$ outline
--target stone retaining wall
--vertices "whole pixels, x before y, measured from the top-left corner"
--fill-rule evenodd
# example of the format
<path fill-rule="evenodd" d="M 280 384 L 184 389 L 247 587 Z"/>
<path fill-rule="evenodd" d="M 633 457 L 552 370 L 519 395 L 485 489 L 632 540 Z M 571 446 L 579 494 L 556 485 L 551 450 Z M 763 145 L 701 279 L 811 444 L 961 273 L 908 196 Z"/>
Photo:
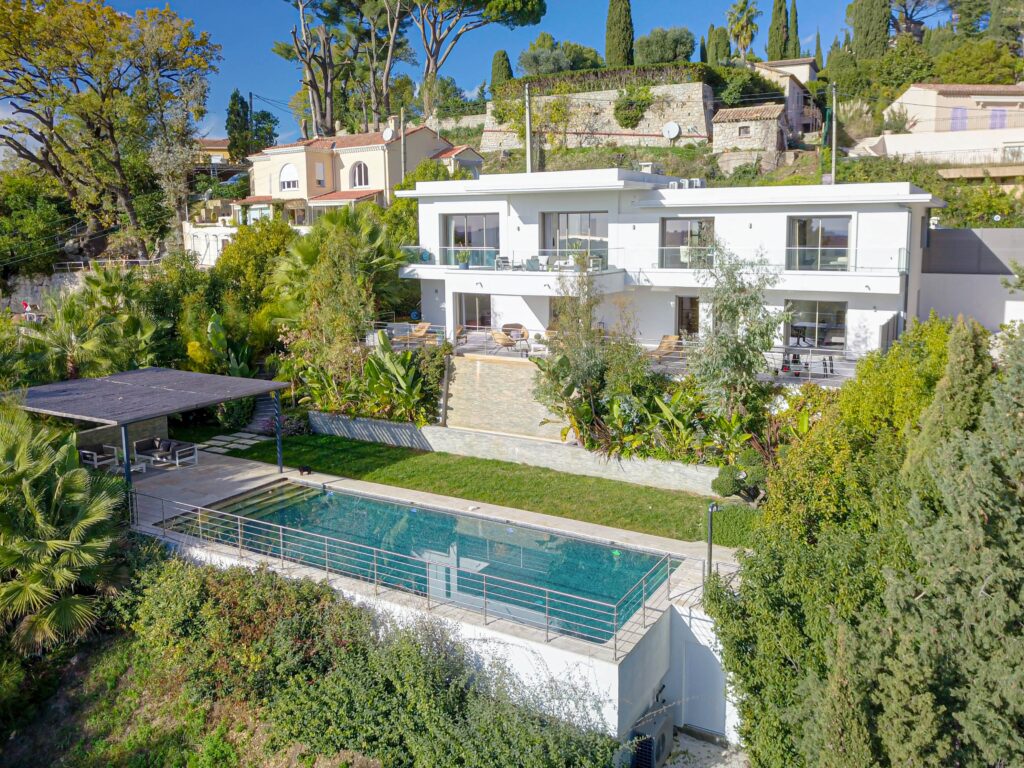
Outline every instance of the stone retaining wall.
<path fill-rule="evenodd" d="M 570 473 L 710 496 L 716 495 L 711 488 L 711 483 L 718 473 L 718 468 L 647 459 L 609 460 L 576 446 L 548 441 L 471 430 L 433 426 L 419 428 L 410 424 L 351 418 L 335 414 L 310 412 L 309 417 L 313 432 L 402 447 L 525 464 Z"/>

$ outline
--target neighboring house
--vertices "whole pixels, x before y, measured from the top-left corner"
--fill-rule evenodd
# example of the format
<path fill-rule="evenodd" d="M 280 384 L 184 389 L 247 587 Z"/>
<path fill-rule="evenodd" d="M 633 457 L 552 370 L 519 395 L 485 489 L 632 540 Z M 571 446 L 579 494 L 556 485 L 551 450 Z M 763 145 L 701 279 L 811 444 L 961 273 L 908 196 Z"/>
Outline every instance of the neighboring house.
<path fill-rule="evenodd" d="M 906 119 L 906 130 L 911 133 L 922 134 L 945 132 L 1024 128 L 1024 87 L 1017 85 L 912 84 L 885 111 L 885 117 L 891 121 Z"/>
<path fill-rule="evenodd" d="M 456 327 L 523 325 L 533 333 L 542 333 L 553 324 L 558 298 L 569 289 L 566 279 L 580 263 L 589 271 L 602 298 L 599 318 L 607 329 L 627 324 L 646 343 L 654 346 L 663 335 L 700 336 L 713 323 L 704 266 L 714 240 L 746 260 L 766 260 L 780 277 L 767 296 L 770 307 L 791 310 L 791 320 L 780 330 L 779 343 L 789 348 L 828 349 L 838 358 L 855 358 L 873 349 L 885 348 L 901 331 L 920 279 L 923 235 L 927 230 L 930 210 L 945 203 L 908 183 L 732 188 L 686 188 L 685 180 L 618 169 L 604 169 L 527 174 L 485 175 L 476 180 L 420 183 L 397 195 L 419 199 L 419 247 L 401 276 L 421 281 L 422 316 L 454 336 Z"/>
<path fill-rule="evenodd" d="M 423 160 L 436 159 L 451 170 L 462 167 L 477 175 L 483 159 L 470 147 L 456 147 L 427 127 L 413 127 L 405 131 L 404 141 L 396 120 L 392 117 L 383 131 L 311 139 L 269 147 L 249 157 L 250 195 L 231 202 L 230 218 L 220 217 L 215 224 L 196 221 L 183 223 L 184 246 L 197 253 L 203 266 L 215 263 L 224 245 L 231 241 L 239 224 L 249 224 L 261 218 L 279 215 L 302 232 L 327 211 L 369 200 L 385 207 L 392 200 L 395 185 Z"/>
<path fill-rule="evenodd" d="M 754 63 L 753 68 L 758 74 L 777 85 L 783 92 L 785 105 L 784 120 L 788 139 L 797 140 L 804 134 L 819 131 L 822 126 L 822 115 L 805 83 L 817 80 L 817 68 L 813 58 L 794 59 Z"/>
<path fill-rule="evenodd" d="M 197 140 L 199 156 L 200 158 L 199 163 L 204 165 L 215 164 L 213 165 L 230 163 L 230 157 L 228 149 L 228 138 L 201 138 Z"/>
<path fill-rule="evenodd" d="M 755 106 L 720 109 L 713 118 L 714 129 L 713 152 L 718 153 L 733 151 L 774 152 L 786 150 L 786 130 L 784 122 L 785 106 L 780 104 L 764 104 Z"/>

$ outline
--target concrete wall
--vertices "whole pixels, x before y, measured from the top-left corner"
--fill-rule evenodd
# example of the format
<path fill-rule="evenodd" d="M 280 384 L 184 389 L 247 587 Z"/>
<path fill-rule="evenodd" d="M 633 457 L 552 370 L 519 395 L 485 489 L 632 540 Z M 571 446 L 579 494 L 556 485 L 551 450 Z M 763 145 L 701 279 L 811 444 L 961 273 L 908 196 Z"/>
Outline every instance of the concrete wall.
<path fill-rule="evenodd" d="M 85 271 L 80 271 L 69 273 L 60 273 L 51 275 L 15 276 L 10 283 L 10 291 L 0 294 L 0 310 L 9 309 L 13 312 L 22 312 L 21 302 L 26 301 L 34 305 L 41 304 L 46 296 L 67 290 L 76 291 L 80 289 L 84 283 Z"/>
<path fill-rule="evenodd" d="M 1009 162 L 1020 162 L 1024 157 L 1024 126 L 995 130 L 938 131 L 918 131 L 902 134 L 888 134 L 861 140 L 851 152 L 853 156 L 885 156 L 925 162 L 969 164 L 997 164 Z"/>
<path fill-rule="evenodd" d="M 559 126 L 553 143 L 573 147 L 610 145 L 629 146 L 672 146 L 709 140 L 712 134 L 711 124 L 712 94 L 710 86 L 700 83 L 651 86 L 654 101 L 636 129 L 623 129 L 614 118 L 614 103 L 619 94 L 619 90 L 606 90 L 556 96 L 543 96 L 533 99 L 534 128 L 539 133 L 545 130 L 541 120 L 546 106 L 556 99 L 568 98 L 570 117 L 566 126 Z M 517 132 L 508 124 L 497 123 L 492 106 L 489 102 L 480 151 L 485 152 L 522 148 L 522 141 Z M 664 139 L 661 132 L 662 126 L 671 121 L 679 124 L 683 134 L 675 140 Z M 538 135 L 538 141 L 549 141 Z"/>
<path fill-rule="evenodd" d="M 183 244 L 186 249 L 195 253 L 201 266 L 210 267 L 214 265 L 223 251 L 224 247 L 233 240 L 237 232 L 237 227 L 233 226 L 228 227 L 209 225 L 198 225 L 186 221 L 182 223 Z"/>
<path fill-rule="evenodd" d="M 537 466 L 564 472 L 710 496 L 716 496 L 711 489 L 711 481 L 717 476 L 718 468 L 647 459 L 608 460 L 576 446 L 513 436 L 434 426 L 417 428 L 412 425 L 364 419 L 353 419 L 335 414 L 310 412 L 310 424 L 315 433 L 336 435 L 373 442 Z"/>

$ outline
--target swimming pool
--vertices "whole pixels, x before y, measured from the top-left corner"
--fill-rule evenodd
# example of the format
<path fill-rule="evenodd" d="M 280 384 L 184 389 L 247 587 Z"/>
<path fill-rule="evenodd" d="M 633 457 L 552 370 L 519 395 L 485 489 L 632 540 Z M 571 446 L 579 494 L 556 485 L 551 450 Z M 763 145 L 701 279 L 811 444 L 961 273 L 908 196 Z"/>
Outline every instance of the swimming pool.
<path fill-rule="evenodd" d="M 169 528 L 194 534 L 197 524 L 202 538 L 321 569 L 336 574 L 421 595 L 429 601 L 452 604 L 482 613 L 487 618 L 503 618 L 557 633 L 604 644 L 640 609 L 646 598 L 667 580 L 671 558 L 483 517 L 414 506 L 376 497 L 283 481 L 215 505 L 216 510 L 203 510 L 166 521 Z"/>

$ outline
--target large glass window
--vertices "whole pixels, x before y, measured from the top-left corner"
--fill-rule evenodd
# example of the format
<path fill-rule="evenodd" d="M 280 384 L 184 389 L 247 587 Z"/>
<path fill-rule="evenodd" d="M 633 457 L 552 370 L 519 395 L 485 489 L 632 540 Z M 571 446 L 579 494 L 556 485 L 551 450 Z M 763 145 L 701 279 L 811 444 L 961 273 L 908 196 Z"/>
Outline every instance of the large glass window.
<path fill-rule="evenodd" d="M 847 302 L 803 300 L 791 300 L 786 302 L 790 317 L 786 332 L 786 343 L 789 348 L 812 348 L 842 350 L 846 348 L 847 326 Z"/>
<path fill-rule="evenodd" d="M 786 268 L 790 270 L 821 270 L 844 271 L 849 270 L 849 241 L 850 217 L 791 217 L 789 221 L 789 244 Z"/>
<path fill-rule="evenodd" d="M 700 327 L 699 318 L 700 314 L 699 307 L 699 298 L 691 296 L 678 296 L 676 300 L 677 302 L 677 333 L 682 337 L 693 337 L 699 334 Z"/>
<path fill-rule="evenodd" d="M 456 302 L 456 324 L 465 328 L 490 328 L 492 319 L 491 304 L 491 297 L 487 294 L 458 294 Z"/>
<path fill-rule="evenodd" d="M 711 248 L 714 243 L 714 218 L 666 218 L 661 221 L 661 245 L 659 261 L 659 267 L 669 269 L 692 269 L 710 266 Z"/>
<path fill-rule="evenodd" d="M 552 212 L 543 214 L 542 248 L 547 259 L 562 259 L 578 255 L 607 257 L 608 248 L 608 212 Z"/>
<path fill-rule="evenodd" d="M 497 212 L 484 214 L 451 214 L 443 217 L 444 245 L 442 249 L 442 263 L 450 265 L 466 263 L 472 266 L 482 266 L 493 267 L 500 249 L 499 218 Z"/>

